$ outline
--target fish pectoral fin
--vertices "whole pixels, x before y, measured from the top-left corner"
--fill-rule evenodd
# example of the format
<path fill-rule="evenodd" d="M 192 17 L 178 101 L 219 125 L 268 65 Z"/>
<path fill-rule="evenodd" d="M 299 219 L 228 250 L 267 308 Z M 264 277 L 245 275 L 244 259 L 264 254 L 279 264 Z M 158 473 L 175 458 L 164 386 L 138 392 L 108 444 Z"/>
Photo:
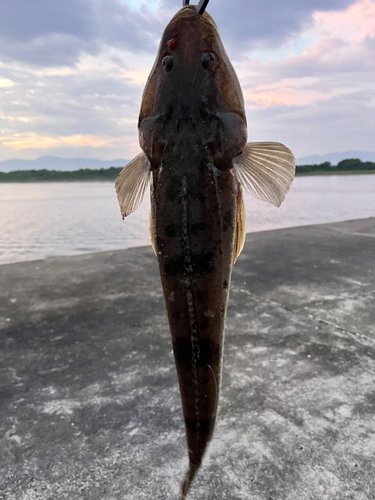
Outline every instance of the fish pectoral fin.
<path fill-rule="evenodd" d="M 149 161 L 143 152 L 138 155 L 126 165 L 117 177 L 115 184 L 115 187 L 120 208 L 123 219 L 136 210 L 140 206 L 151 175 Z"/>
<path fill-rule="evenodd" d="M 242 154 L 234 159 L 234 167 L 238 178 L 242 185 L 255 197 L 279 207 L 283 201 L 290 187 L 295 175 L 295 158 L 290 149 L 280 143 L 272 142 L 249 142 L 246 145 Z"/>
<path fill-rule="evenodd" d="M 245 242 L 246 232 L 246 215 L 242 186 L 240 185 L 238 190 L 236 212 L 236 224 L 234 240 L 233 255 L 232 262 L 232 266 L 234 265 L 243 248 Z"/>
<path fill-rule="evenodd" d="M 149 228 L 151 243 L 152 247 L 154 251 L 155 255 L 157 255 L 156 249 L 154 241 L 153 233 L 152 216 L 151 210 L 150 208 L 149 217 Z"/>

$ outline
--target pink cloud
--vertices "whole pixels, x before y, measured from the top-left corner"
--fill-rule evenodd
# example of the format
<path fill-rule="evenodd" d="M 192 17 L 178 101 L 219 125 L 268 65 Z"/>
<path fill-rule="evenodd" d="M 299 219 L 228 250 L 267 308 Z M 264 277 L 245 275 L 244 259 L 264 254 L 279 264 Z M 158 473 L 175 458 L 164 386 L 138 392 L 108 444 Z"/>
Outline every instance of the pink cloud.
<path fill-rule="evenodd" d="M 89 135 L 76 135 L 60 137 L 54 138 L 56 137 L 45 136 L 34 133 L 27 133 L 25 134 L 14 134 L 11 136 L 1 138 L 0 142 L 5 145 L 15 150 L 30 149 L 46 149 L 63 145 L 68 146 L 89 146 L 95 148 L 105 146 L 110 147 L 121 140 L 108 137 L 100 137 Z"/>
<path fill-rule="evenodd" d="M 316 23 L 314 29 L 319 30 L 322 34 L 331 38 L 341 38 L 347 41 L 358 43 L 368 36 L 372 37 L 375 36 L 375 2 L 368 0 L 362 0 L 350 6 L 346 11 L 328 12 L 316 12 L 313 17 Z"/>
<path fill-rule="evenodd" d="M 253 90 L 251 89 L 244 90 L 244 96 L 249 109 L 272 106 L 304 106 L 312 103 L 319 99 L 323 99 L 326 97 L 324 93 L 317 91 L 298 88 L 300 82 L 293 79 L 289 79 L 277 83 L 266 85 L 260 85 Z"/>
<path fill-rule="evenodd" d="M 300 54 L 288 56 L 282 60 L 268 62 L 263 64 L 258 60 L 256 66 L 252 60 L 252 65 L 256 72 L 251 79 L 252 84 L 248 85 L 244 92 L 248 108 L 280 106 L 305 106 L 323 102 L 335 96 L 369 88 L 373 81 L 375 69 L 375 23 L 375 2 L 368 0 L 361 0 L 342 12 L 318 12 L 313 15 L 315 22 L 314 26 L 302 35 L 309 35 L 317 41 Z M 260 83 L 267 81 L 267 85 Z M 242 73 L 245 68 L 241 66 Z"/>

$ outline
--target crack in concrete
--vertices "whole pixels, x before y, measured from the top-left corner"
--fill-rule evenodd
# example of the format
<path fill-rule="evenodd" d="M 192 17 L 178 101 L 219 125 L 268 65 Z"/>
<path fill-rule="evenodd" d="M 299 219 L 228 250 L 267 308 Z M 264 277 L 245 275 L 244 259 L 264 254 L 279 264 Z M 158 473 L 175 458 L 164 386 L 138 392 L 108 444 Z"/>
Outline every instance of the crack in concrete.
<path fill-rule="evenodd" d="M 361 236 L 369 238 L 375 238 L 375 234 L 367 233 L 354 232 L 350 232 L 343 230 L 342 230 L 335 228 L 328 228 L 330 231 L 335 232 L 342 234 L 353 236 Z"/>
<path fill-rule="evenodd" d="M 271 305 L 280 307 L 286 311 L 298 316 L 306 318 L 311 319 L 325 325 L 325 326 L 329 326 L 345 334 L 352 339 L 364 346 L 375 348 L 375 340 L 371 339 L 364 335 L 344 328 L 336 324 L 320 318 L 311 314 L 305 314 L 300 311 L 292 309 L 278 302 L 259 296 L 241 288 L 233 286 L 231 290 L 247 294 L 259 302 L 265 302 Z"/>

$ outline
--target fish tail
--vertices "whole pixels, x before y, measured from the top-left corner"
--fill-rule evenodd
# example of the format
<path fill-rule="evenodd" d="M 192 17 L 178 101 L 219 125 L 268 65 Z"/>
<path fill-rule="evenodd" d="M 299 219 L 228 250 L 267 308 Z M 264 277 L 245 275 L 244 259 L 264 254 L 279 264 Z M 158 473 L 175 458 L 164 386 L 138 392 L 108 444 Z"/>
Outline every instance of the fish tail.
<path fill-rule="evenodd" d="M 191 464 L 190 464 L 189 468 L 186 473 L 183 481 L 181 485 L 179 500 L 185 500 L 196 473 L 199 467 L 200 466 L 195 466 Z"/>

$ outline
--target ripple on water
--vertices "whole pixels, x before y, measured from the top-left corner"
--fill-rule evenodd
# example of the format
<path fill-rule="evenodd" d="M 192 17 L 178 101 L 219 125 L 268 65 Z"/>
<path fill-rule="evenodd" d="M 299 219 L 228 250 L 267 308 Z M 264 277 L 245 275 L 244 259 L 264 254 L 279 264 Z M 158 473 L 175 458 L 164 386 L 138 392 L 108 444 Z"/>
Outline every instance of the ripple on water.
<path fill-rule="evenodd" d="M 105 182 L 60 183 L 0 183 L 0 264 L 29 260 L 43 259 L 52 256 L 71 255 L 149 245 L 149 194 L 146 193 L 144 202 L 138 210 L 122 222 L 113 183 Z M 245 199 L 247 215 L 247 231 L 251 232 L 369 217 L 375 216 L 375 175 L 358 175 L 356 176 L 332 176 L 300 177 L 296 178 L 284 203 L 279 209 L 255 199 L 246 194 Z"/>

